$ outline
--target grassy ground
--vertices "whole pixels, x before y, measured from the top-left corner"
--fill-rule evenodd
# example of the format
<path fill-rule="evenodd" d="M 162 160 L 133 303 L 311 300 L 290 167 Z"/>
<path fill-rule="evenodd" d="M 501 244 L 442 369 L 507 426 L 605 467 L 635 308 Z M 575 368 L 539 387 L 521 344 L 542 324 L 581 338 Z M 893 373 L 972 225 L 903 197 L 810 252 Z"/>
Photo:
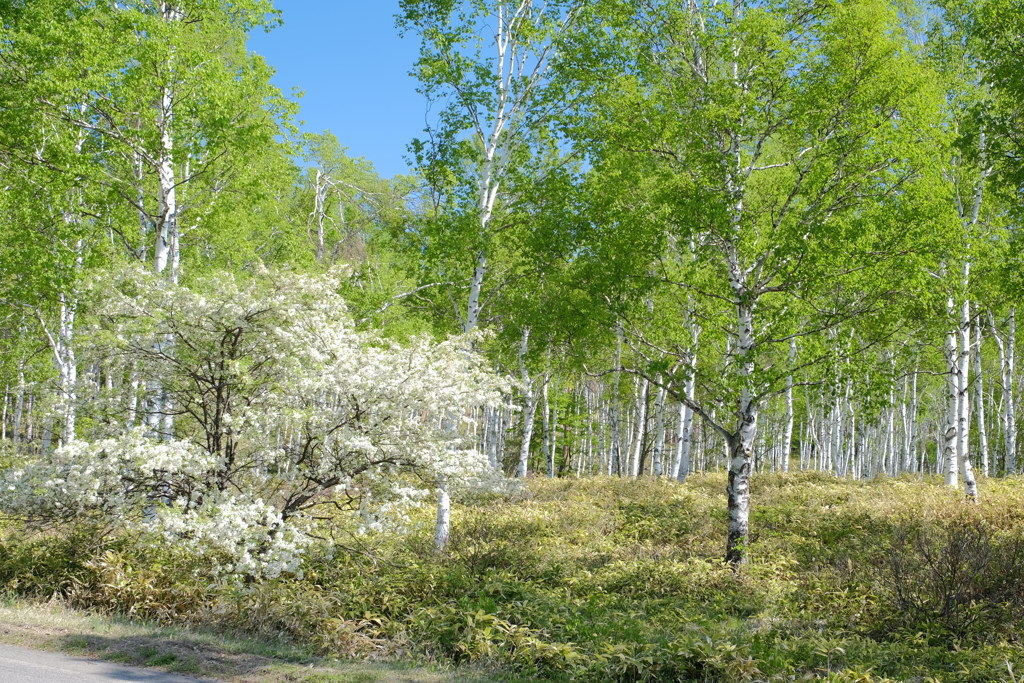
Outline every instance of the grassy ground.
<path fill-rule="evenodd" d="M 467 669 L 455 672 L 410 664 L 346 661 L 311 656 L 309 652 L 280 639 L 262 639 L 210 630 L 160 626 L 139 621 L 74 610 L 58 603 L 44 603 L 8 598 L 0 603 L 0 643 L 96 658 L 137 666 L 157 668 L 198 677 L 241 683 L 421 683 L 482 682 L 493 680 L 491 674 Z"/>
<path fill-rule="evenodd" d="M 970 505 L 938 483 L 912 480 L 842 481 L 822 474 L 755 475 L 749 565 L 736 573 L 721 562 L 725 539 L 724 475 L 695 476 L 685 485 L 647 479 L 534 480 L 518 493 L 480 498 L 455 508 L 449 553 L 441 557 L 432 552 L 429 510 L 407 532 L 366 539 L 360 552 L 309 556 L 304 575 L 247 587 L 213 582 L 193 569 L 193 557 L 144 555 L 124 541 L 96 545 L 70 533 L 29 538 L 11 532 L 0 544 L 0 587 L 24 595 L 58 595 L 69 604 L 148 618 L 163 624 L 207 625 L 294 644 L 302 652 L 351 658 L 406 661 L 411 657 L 448 666 L 482 666 L 509 679 L 605 681 L 738 681 L 775 680 L 1012 681 L 1024 665 L 1024 480 L 982 481 L 982 506 Z"/>

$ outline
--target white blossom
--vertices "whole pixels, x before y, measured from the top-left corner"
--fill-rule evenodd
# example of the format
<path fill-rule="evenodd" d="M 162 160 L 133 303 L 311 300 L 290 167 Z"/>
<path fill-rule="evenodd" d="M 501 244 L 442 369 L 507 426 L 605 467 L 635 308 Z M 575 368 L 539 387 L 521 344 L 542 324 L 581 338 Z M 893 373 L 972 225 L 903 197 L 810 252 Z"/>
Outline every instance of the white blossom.
<path fill-rule="evenodd" d="M 161 282 L 137 271 L 123 274 L 114 293 L 102 292 L 106 320 L 91 335 L 92 350 L 108 363 L 131 363 L 142 387 L 159 386 L 179 413 L 173 440 L 136 429 L 85 442 L 68 443 L 23 469 L 7 472 L 0 488 L 0 510 L 31 519 L 57 521 L 92 514 L 110 517 L 160 543 L 182 543 L 222 564 L 226 573 L 269 576 L 298 571 L 302 551 L 323 523 L 318 509 L 325 504 L 362 504 L 365 530 L 403 523 L 408 506 L 421 500 L 441 477 L 456 486 L 481 481 L 488 469 L 485 456 L 465 446 L 471 408 L 498 403 L 509 384 L 489 371 L 482 357 L 470 351 L 474 340 L 461 336 L 438 342 L 423 336 L 401 345 L 370 332 L 358 331 L 338 294 L 341 273 L 314 276 L 264 271 L 242 282 L 229 274 L 216 274 L 190 288 Z"/>

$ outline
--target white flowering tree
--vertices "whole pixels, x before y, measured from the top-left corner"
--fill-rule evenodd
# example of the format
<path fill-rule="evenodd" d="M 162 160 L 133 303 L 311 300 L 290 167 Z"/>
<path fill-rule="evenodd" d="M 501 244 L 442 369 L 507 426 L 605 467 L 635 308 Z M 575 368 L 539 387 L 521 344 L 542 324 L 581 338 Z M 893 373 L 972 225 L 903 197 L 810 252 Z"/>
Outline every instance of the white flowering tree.
<path fill-rule="evenodd" d="M 187 540 L 196 551 L 209 554 L 227 572 L 249 576 L 273 576 L 298 569 L 302 548 L 315 538 L 328 538 L 336 516 L 361 508 L 393 509 L 396 502 L 429 490 L 439 478 L 463 483 L 486 472 L 486 459 L 463 443 L 459 430 L 451 429 L 452 416 L 467 415 L 467 408 L 496 403 L 505 387 L 461 337 L 439 343 L 423 337 L 400 345 L 371 332 L 357 331 L 338 295 L 339 275 L 308 276 L 266 271 L 245 280 L 221 273 L 186 288 L 134 271 L 119 278 L 111 294 L 108 278 L 101 294 L 103 315 L 90 338 L 94 362 L 132 374 L 134 387 L 161 386 L 176 433 L 155 433 L 151 428 L 110 419 L 103 434 L 90 441 L 72 441 L 25 467 L 6 473 L 0 502 L 5 512 L 32 521 L 60 522 L 95 515 L 144 532 L 147 538 L 175 543 Z"/>

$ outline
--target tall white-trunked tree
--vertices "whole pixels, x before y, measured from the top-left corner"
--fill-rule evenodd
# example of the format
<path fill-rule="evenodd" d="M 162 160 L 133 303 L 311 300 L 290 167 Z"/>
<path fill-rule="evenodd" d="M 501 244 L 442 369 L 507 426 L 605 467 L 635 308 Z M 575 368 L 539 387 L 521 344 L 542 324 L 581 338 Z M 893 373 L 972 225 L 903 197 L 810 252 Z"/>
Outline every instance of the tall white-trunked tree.
<path fill-rule="evenodd" d="M 966 25 L 990 99 L 978 113 L 983 119 L 990 135 L 989 154 L 995 173 L 994 183 L 1006 189 L 1012 199 L 1006 211 L 1018 226 L 1024 215 L 1024 206 L 1020 201 L 1024 188 L 1024 113 L 1020 104 L 1024 95 L 1024 71 L 1020 68 L 1024 55 L 1021 38 L 1024 33 L 1024 4 L 1019 0 L 979 0 L 975 2 L 964 1 L 951 9 L 967 17 Z M 1017 422 L 1015 384 L 1015 346 L 1016 328 L 1015 309 L 1012 303 L 998 321 L 990 312 L 989 323 L 1000 353 L 1002 408 L 1001 423 L 1004 440 L 1004 467 L 1007 474 L 1017 474 L 1020 469 L 1017 454 Z M 1024 288 L 1024 270 L 1018 257 L 1007 259 L 1002 272 L 1003 286 L 1010 302 L 1018 301 Z M 1023 237 L 1017 229 L 1009 235 L 1010 254 L 1020 254 Z"/>
<path fill-rule="evenodd" d="M 523 182 L 523 170 L 544 139 L 553 116 L 567 105 L 559 88 L 552 83 L 552 68 L 559 55 L 560 43 L 573 26 L 580 0 L 556 0 L 540 3 L 529 0 L 402 0 L 398 23 L 401 30 L 419 34 L 422 49 L 414 73 L 420 80 L 425 96 L 443 105 L 429 142 L 417 140 L 411 145 L 418 165 L 423 168 L 435 194 L 444 195 L 449 211 L 466 217 L 461 229 L 465 233 L 456 239 L 460 253 L 448 255 L 459 269 L 458 257 L 469 254 L 473 259 L 465 307 L 459 312 L 464 333 L 473 330 L 479 322 L 483 305 L 483 289 L 494 240 L 502 227 L 496 213 L 517 199 L 517 182 Z M 440 229 L 452 231 L 455 224 L 449 223 Z"/>
<path fill-rule="evenodd" d="M 36 122 L 13 136 L 0 131 L 0 156 L 11 154 L 21 168 L 32 168 L 43 187 L 71 187 L 60 205 L 68 231 L 54 240 L 72 253 L 73 272 L 121 252 L 151 263 L 152 269 L 176 283 L 181 267 L 182 233 L 193 232 L 207 240 L 224 206 L 234 204 L 238 179 L 251 173 L 256 153 L 268 160 L 287 106 L 272 85 L 262 60 L 245 52 L 245 33 L 256 26 L 268 26 L 273 10 L 269 0 L 134 0 L 112 3 L 83 3 L 72 0 L 42 0 L 15 4 L 5 17 L 0 130 L 16 124 L 28 111 Z M 51 342 L 64 396 L 73 399 L 78 381 L 74 345 L 77 304 L 73 275 L 53 298 L 57 303 L 56 323 L 45 319 L 44 336 Z M 154 430 L 171 431 L 169 411 L 160 406 L 160 388 L 149 386 L 149 422 Z M 75 434 L 74 400 L 68 400 L 63 415 L 65 438 Z"/>
<path fill-rule="evenodd" d="M 551 84 L 550 72 L 562 38 L 573 23 L 579 0 L 556 0 L 540 3 L 529 0 L 401 0 L 398 27 L 419 34 L 422 52 L 415 70 L 425 95 L 444 104 L 429 144 L 417 140 L 411 148 L 437 196 L 444 196 L 449 215 L 438 226 L 448 234 L 438 241 L 455 245 L 455 252 L 444 257 L 452 271 L 459 272 L 461 255 L 472 254 L 473 263 L 464 310 L 458 312 L 463 333 L 473 331 L 482 319 L 484 280 L 489 267 L 493 241 L 502 226 L 495 213 L 516 200 L 516 180 L 536 149 L 538 133 L 543 139 L 553 113 L 566 104 Z M 440 482 L 436 544 L 442 549 L 448 535 L 448 496 Z"/>
<path fill-rule="evenodd" d="M 607 72 L 591 66 L 595 121 L 580 128 L 580 142 L 592 151 L 599 194 L 616 196 L 601 205 L 609 232 L 631 229 L 636 245 L 693 241 L 698 255 L 691 273 L 662 283 L 698 297 L 704 315 L 722 323 L 727 333 L 716 342 L 706 335 L 701 357 L 713 343 L 722 351 L 722 362 L 710 363 L 698 382 L 706 398 L 672 392 L 727 441 L 729 529 L 725 557 L 734 565 L 746 562 L 750 503 L 749 481 L 761 409 L 771 396 L 786 393 L 788 377 L 800 366 L 825 360 L 824 355 L 789 360 L 791 340 L 816 334 L 873 307 L 872 298 L 885 288 L 886 258 L 904 248 L 911 233 L 896 231 L 897 187 L 904 191 L 914 175 L 911 158 L 922 153 L 914 138 L 927 137 L 935 106 L 928 79 L 899 26 L 896 8 L 885 1 L 760 3 L 743 0 L 705 5 L 686 0 L 643 2 L 612 3 L 592 40 L 614 42 L 622 67 Z M 713 419 L 713 405 L 731 405 L 728 419 Z M 653 357 L 649 377 L 653 381 L 665 363 Z M 635 263 L 633 277 L 643 277 L 650 265 Z"/>
<path fill-rule="evenodd" d="M 982 39 L 972 31 L 972 15 L 969 5 L 954 1 L 938 3 L 940 11 L 934 17 L 928 45 L 930 61 L 941 74 L 946 92 L 949 144 L 943 150 L 942 174 L 958 234 L 952 237 L 942 254 L 939 283 L 946 295 L 947 333 L 945 346 L 948 398 L 943 450 L 946 484 L 956 489 L 962 478 L 967 496 L 977 502 L 978 492 L 970 456 L 970 374 L 972 354 L 981 354 L 980 344 L 972 343 L 971 329 L 980 313 L 979 307 L 971 306 L 986 283 L 975 283 L 1002 240 L 997 192 L 991 177 L 995 169 L 988 123 L 980 112 L 991 105 L 992 96 L 981 67 Z M 976 271 L 975 263 L 981 263 L 982 271 Z M 976 408 L 981 409 L 980 397 Z"/>

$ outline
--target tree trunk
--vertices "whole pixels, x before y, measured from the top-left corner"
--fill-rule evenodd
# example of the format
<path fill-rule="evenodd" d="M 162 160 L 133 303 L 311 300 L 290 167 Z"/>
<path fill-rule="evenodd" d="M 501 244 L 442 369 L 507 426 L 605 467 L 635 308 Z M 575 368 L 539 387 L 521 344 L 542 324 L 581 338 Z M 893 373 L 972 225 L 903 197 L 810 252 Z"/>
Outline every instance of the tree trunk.
<path fill-rule="evenodd" d="M 516 477 L 523 478 L 527 477 L 530 449 L 530 442 L 532 438 L 535 414 L 537 406 L 533 392 L 533 384 L 527 369 L 525 359 L 528 347 L 530 327 L 523 327 L 518 357 L 519 361 L 521 378 L 524 394 L 522 429 L 522 435 Z"/>
<path fill-rule="evenodd" d="M 438 495 L 437 516 L 435 530 L 435 549 L 439 552 L 444 552 L 450 535 L 450 497 L 447 487 L 447 483 L 442 477 L 438 483 Z"/>
<path fill-rule="evenodd" d="M 687 400 L 691 405 L 695 401 L 697 346 L 699 334 L 699 329 L 695 324 L 691 324 L 690 329 L 692 346 L 686 359 L 687 373 L 684 382 L 683 391 L 685 400 L 680 403 L 679 424 L 680 439 L 677 448 L 677 468 L 675 475 L 678 481 L 685 482 L 691 468 L 693 435 L 693 423 L 694 411 L 686 404 Z"/>
<path fill-rule="evenodd" d="M 323 263 L 325 251 L 325 234 L 326 206 L 328 187 L 328 181 L 326 176 L 320 168 L 315 169 L 314 192 L 314 202 L 313 217 L 317 228 L 315 255 L 318 263 Z"/>
<path fill-rule="evenodd" d="M 22 440 L 23 433 L 22 429 L 24 417 L 25 403 L 25 379 L 24 375 L 23 364 L 19 364 L 17 393 L 12 430 L 12 439 L 16 444 Z"/>
<path fill-rule="evenodd" d="M 1016 451 L 1017 433 L 1014 387 L 1015 363 L 1015 309 L 1011 308 L 1009 313 L 1006 349 L 1006 368 L 1003 380 L 1003 387 L 1005 396 L 1004 407 L 1006 416 L 1005 423 L 1005 469 L 1008 475 L 1018 474 Z"/>
<path fill-rule="evenodd" d="M 983 386 L 982 364 L 981 359 L 982 336 L 981 325 L 976 321 L 974 325 L 975 347 L 974 364 L 976 379 L 976 405 L 977 423 L 982 470 L 982 475 L 986 477 L 990 476 L 990 466 L 987 431 L 985 421 L 985 396 Z"/>
<path fill-rule="evenodd" d="M 616 325 L 617 337 L 613 389 L 609 401 L 610 441 L 611 439 L 609 474 L 615 473 L 621 476 L 622 472 L 621 434 L 619 402 L 620 396 L 620 386 L 622 367 L 621 359 L 623 340 L 623 333 L 621 325 Z"/>
<path fill-rule="evenodd" d="M 753 312 L 744 302 L 742 287 L 737 285 L 738 302 L 737 309 L 738 340 L 735 353 L 740 370 L 741 391 L 738 404 L 736 432 L 728 438 L 729 462 L 727 493 L 728 499 L 728 529 L 726 551 L 726 561 L 735 567 L 747 562 L 746 546 L 749 534 L 750 492 L 749 483 L 753 446 L 757 428 L 758 410 L 751 388 L 751 376 L 753 372 L 753 365 L 749 355 L 753 347 Z"/>
<path fill-rule="evenodd" d="M 557 400 L 557 383 L 555 388 L 556 400 L 551 406 L 551 420 L 548 449 L 549 447 L 548 458 L 548 477 L 553 479 L 556 475 L 556 466 L 557 434 L 558 421 Z M 547 385 L 545 385 L 545 400 L 547 400 Z"/>
<path fill-rule="evenodd" d="M 649 389 L 649 382 L 646 378 L 642 378 L 639 383 L 639 389 L 637 397 L 635 438 L 632 452 L 630 474 L 634 478 L 639 476 L 641 465 L 641 456 L 645 439 L 647 416 L 647 405 Z"/>
<path fill-rule="evenodd" d="M 970 407 L 969 394 L 969 376 L 971 351 L 970 326 L 970 302 L 966 298 L 961 307 L 961 315 L 958 330 L 959 356 L 957 366 L 957 428 L 958 432 L 957 453 L 966 494 L 974 501 L 978 502 L 978 490 L 969 456 Z M 970 265 L 968 261 L 963 267 L 963 279 L 965 286 L 968 281 Z"/>
<path fill-rule="evenodd" d="M 74 347 L 74 330 L 77 307 L 77 301 L 61 293 L 60 298 L 60 324 L 57 354 L 60 358 L 59 367 L 60 376 L 63 426 L 61 440 L 66 445 L 75 439 L 78 397 L 77 392 L 78 377 L 77 372 L 77 362 Z"/>
<path fill-rule="evenodd" d="M 661 477 L 664 473 L 664 452 L 666 429 L 665 404 L 666 396 L 666 390 L 664 386 L 660 386 L 656 398 L 656 418 L 657 428 L 655 442 L 653 452 L 653 472 L 654 476 Z"/>
<path fill-rule="evenodd" d="M 174 283 L 178 282 L 180 262 L 180 243 L 178 206 L 176 193 L 177 183 L 174 165 L 174 140 L 173 129 L 175 94 L 173 87 L 167 83 L 160 87 L 160 97 L 157 114 L 157 124 L 160 136 L 160 145 L 157 168 L 158 212 L 156 241 L 154 252 L 154 271 L 159 274 L 168 271 L 168 279 Z M 177 22 L 181 17 L 180 11 L 169 3 L 163 3 L 163 15 L 166 22 Z M 173 64 L 167 63 L 168 74 L 173 74 Z"/>
<path fill-rule="evenodd" d="M 542 456 L 547 462 L 549 478 L 553 477 L 554 470 L 550 458 L 549 448 L 550 444 L 550 405 L 548 395 L 548 382 L 544 382 L 541 390 L 542 394 L 541 410 L 542 418 Z"/>
<path fill-rule="evenodd" d="M 793 399 L 794 379 L 791 372 L 787 377 L 787 383 L 785 397 L 786 414 L 781 457 L 782 472 L 789 472 L 789 461 L 791 453 L 794 423 L 794 406 Z M 789 357 L 791 365 L 794 363 L 796 355 L 796 341 L 791 339 Z"/>
<path fill-rule="evenodd" d="M 468 332 L 476 328 L 479 321 L 480 311 L 481 306 L 480 299 L 484 279 L 487 269 L 487 254 L 481 249 L 477 254 L 476 263 L 470 285 L 470 291 L 467 306 L 467 313 L 463 331 Z"/>
<path fill-rule="evenodd" d="M 958 436 L 957 428 L 959 404 L 959 383 L 957 338 L 955 329 L 951 329 L 946 335 L 945 353 L 946 363 L 946 418 L 942 430 L 941 448 L 945 473 L 945 484 L 952 488 L 959 488 L 959 470 L 957 454 Z M 952 307 L 952 297 L 948 301 L 948 307 Z"/>

